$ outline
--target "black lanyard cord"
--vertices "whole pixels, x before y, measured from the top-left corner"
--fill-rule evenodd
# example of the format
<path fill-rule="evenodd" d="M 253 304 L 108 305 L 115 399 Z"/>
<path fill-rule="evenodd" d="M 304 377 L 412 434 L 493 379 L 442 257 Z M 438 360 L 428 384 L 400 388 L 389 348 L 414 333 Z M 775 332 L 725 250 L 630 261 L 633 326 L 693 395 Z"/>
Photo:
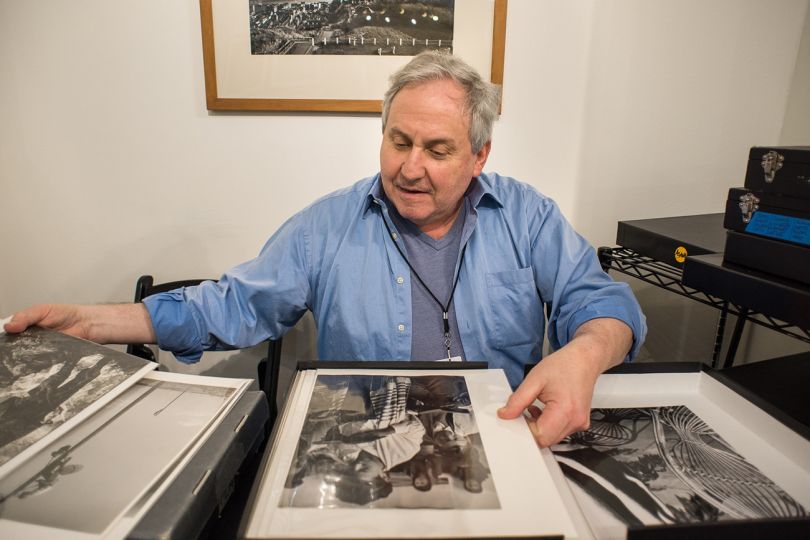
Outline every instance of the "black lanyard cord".
<path fill-rule="evenodd" d="M 459 279 L 461 267 L 466 250 L 466 242 L 462 248 L 461 255 L 459 259 L 459 272 L 456 274 L 450 294 L 446 305 L 441 302 L 426 284 L 412 265 L 399 245 L 383 215 L 383 222 L 397 250 L 411 271 L 413 275 L 438 305 L 442 308 L 443 325 L 445 341 L 445 346 L 450 360 L 450 349 L 451 345 L 449 317 L 448 314 Z"/>

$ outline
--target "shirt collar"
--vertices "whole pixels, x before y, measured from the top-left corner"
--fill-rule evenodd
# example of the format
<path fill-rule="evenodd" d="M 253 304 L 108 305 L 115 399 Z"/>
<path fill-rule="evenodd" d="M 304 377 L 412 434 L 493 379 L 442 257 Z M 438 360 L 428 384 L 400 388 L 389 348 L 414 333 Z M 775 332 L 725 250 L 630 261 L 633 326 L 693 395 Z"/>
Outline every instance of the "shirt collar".
<path fill-rule="evenodd" d="M 503 205 L 492 189 L 491 182 L 485 173 L 473 179 L 465 195 L 469 200 L 471 204 L 471 208 L 475 209 L 479 207 L 485 197 L 492 200 L 498 207 Z M 364 217 L 369 210 L 378 205 L 381 208 L 385 208 L 385 201 L 383 195 L 382 183 L 380 173 L 377 173 L 369 189 L 367 196 L 367 201 L 364 213 Z"/>

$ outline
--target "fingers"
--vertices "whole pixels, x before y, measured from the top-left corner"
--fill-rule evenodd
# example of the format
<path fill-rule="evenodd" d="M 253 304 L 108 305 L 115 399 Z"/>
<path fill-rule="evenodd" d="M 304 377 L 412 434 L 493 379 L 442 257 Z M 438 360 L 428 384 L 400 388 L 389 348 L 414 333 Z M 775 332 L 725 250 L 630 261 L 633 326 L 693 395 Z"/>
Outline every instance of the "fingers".
<path fill-rule="evenodd" d="M 534 370 L 529 373 L 525 379 L 508 399 L 506 404 L 497 411 L 498 416 L 503 419 L 512 419 L 516 418 L 522 414 L 524 410 L 532 404 L 542 392 L 545 382 L 542 376 L 538 374 Z"/>
<path fill-rule="evenodd" d="M 549 402 L 545 407 L 540 415 L 534 422 L 530 422 L 530 427 L 540 447 L 547 447 L 557 443 L 572 433 L 583 430 L 588 428 L 589 420 L 589 414 L 578 410 L 572 410 L 556 402 Z"/>
<path fill-rule="evenodd" d="M 69 332 L 76 318 L 76 311 L 74 307 L 68 305 L 46 304 L 38 304 L 15 313 L 12 317 L 10 322 L 5 325 L 5 330 L 9 333 L 20 333 L 32 326 L 38 326 L 56 330 Z"/>
<path fill-rule="evenodd" d="M 505 405 L 498 412 L 498 416 L 503 419 L 513 419 L 528 411 L 527 423 L 541 448 L 555 444 L 572 433 L 588 428 L 590 416 L 590 405 L 594 383 L 587 371 L 578 369 L 576 361 L 570 358 L 558 363 L 559 358 L 548 357 L 531 371 L 523 382 L 510 397 Z M 536 399 L 542 402 L 544 407 L 542 411 L 534 404 Z"/>
<path fill-rule="evenodd" d="M 48 312 L 48 306 L 44 305 L 36 305 L 16 313 L 12 316 L 11 321 L 4 326 L 7 333 L 18 333 L 22 332 L 29 327 L 37 324 L 47 316 Z"/>

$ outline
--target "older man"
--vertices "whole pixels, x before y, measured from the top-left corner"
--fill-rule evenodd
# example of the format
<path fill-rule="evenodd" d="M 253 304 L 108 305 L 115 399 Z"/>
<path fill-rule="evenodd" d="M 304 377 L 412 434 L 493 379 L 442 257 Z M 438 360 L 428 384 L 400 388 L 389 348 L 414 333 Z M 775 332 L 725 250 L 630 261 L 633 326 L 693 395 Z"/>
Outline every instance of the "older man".
<path fill-rule="evenodd" d="M 592 389 L 600 372 L 635 354 L 646 332 L 643 316 L 627 285 L 613 282 L 601 269 L 592 248 L 567 223 L 554 203 L 529 186 L 499 175 L 482 173 L 491 149 L 491 133 L 499 102 L 498 90 L 462 61 L 450 55 L 427 53 L 418 56 L 393 75 L 383 103 L 380 173 L 324 197 L 291 218 L 270 239 L 256 258 L 225 273 L 220 280 L 147 298 L 143 305 L 36 306 L 17 313 L 5 329 L 15 333 L 37 324 L 102 343 L 155 342 L 184 361 L 196 361 L 204 350 L 245 347 L 285 334 L 307 310 L 312 310 L 318 330 L 318 352 L 320 360 L 434 360 L 451 358 L 488 361 L 491 367 L 503 368 L 516 391 L 499 413 L 504 418 L 514 418 L 528 408 L 535 420 L 531 424 L 540 444 L 546 446 L 588 425 Z M 547 315 L 552 353 L 523 380 L 523 366 L 540 359 Z M 546 405 L 542 413 L 530 405 L 536 397 Z"/>

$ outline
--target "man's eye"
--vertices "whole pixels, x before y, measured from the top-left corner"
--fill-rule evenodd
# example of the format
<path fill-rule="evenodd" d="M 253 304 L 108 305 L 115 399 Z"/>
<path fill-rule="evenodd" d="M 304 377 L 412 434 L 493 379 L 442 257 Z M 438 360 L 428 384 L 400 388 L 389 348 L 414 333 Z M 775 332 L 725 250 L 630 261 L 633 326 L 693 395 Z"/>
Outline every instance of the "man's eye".
<path fill-rule="evenodd" d="M 409 147 L 409 144 L 406 142 L 398 141 L 394 141 L 393 144 L 395 148 L 400 149 L 404 149 Z"/>
<path fill-rule="evenodd" d="M 445 157 L 449 154 L 446 151 L 438 149 L 430 149 L 429 152 L 433 157 L 440 159 Z"/>

